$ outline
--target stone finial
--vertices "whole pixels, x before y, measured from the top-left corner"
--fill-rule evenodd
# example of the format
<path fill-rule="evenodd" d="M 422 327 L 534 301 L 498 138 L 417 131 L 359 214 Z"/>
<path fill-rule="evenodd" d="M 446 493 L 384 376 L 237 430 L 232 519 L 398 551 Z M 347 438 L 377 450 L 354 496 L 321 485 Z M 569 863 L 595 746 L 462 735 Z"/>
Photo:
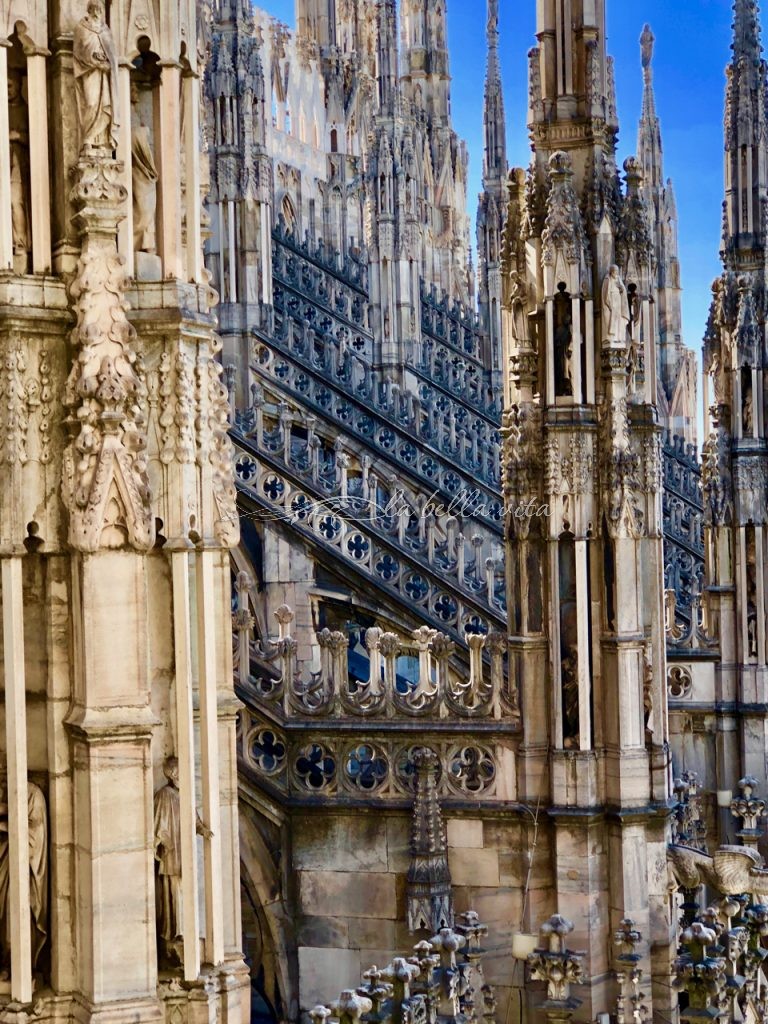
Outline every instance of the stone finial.
<path fill-rule="evenodd" d="M 342 991 L 339 999 L 333 1003 L 331 1008 L 333 1013 L 339 1020 L 339 1024 L 360 1024 L 361 1017 L 371 1011 L 373 1004 L 371 999 L 366 996 L 358 994 L 353 990 L 349 989 Z"/>
<path fill-rule="evenodd" d="M 466 939 L 467 949 L 473 956 L 479 955 L 482 951 L 480 947 L 481 939 L 488 935 L 488 928 L 480 922 L 479 915 L 474 911 L 470 910 L 461 914 L 461 923 L 456 927 L 456 931 Z"/>
<path fill-rule="evenodd" d="M 382 978 L 392 983 L 395 1000 L 400 1001 L 410 995 L 410 986 L 419 976 L 421 972 L 418 964 L 414 964 L 402 957 L 395 957 L 388 967 L 382 972 Z"/>
<path fill-rule="evenodd" d="M 617 960 L 623 964 L 636 963 L 640 958 L 637 949 L 642 939 L 642 935 L 634 926 L 634 921 L 628 917 L 621 921 L 619 929 L 614 934 L 615 943 L 618 948 Z"/>
<path fill-rule="evenodd" d="M 288 635 L 288 628 L 294 617 L 292 609 L 287 605 L 281 605 L 275 610 L 274 615 L 279 627 L 279 634 L 281 639 Z"/>
<path fill-rule="evenodd" d="M 741 795 L 731 800 L 730 809 L 732 816 L 741 820 L 742 826 L 737 835 L 744 845 L 756 847 L 759 839 L 763 831 L 760 827 L 760 819 L 766 816 L 766 801 L 753 795 L 758 785 L 758 780 L 751 776 L 746 776 L 737 783 Z"/>
<path fill-rule="evenodd" d="M 684 770 L 679 777 L 674 780 L 673 789 L 678 801 L 673 826 L 675 845 L 689 847 L 701 850 L 705 849 L 706 826 L 701 813 L 701 804 L 700 781 L 698 776 L 693 770 Z"/>
<path fill-rule="evenodd" d="M 325 1020 L 331 1015 L 331 1010 L 325 1006 L 319 1004 L 309 1011 L 309 1016 L 313 1024 L 325 1024 Z"/>
<path fill-rule="evenodd" d="M 570 994 L 571 985 L 582 980 L 584 955 L 567 949 L 566 938 L 574 929 L 573 924 L 557 913 L 540 927 L 541 945 L 528 958 L 532 979 L 547 982 L 547 999 L 541 1006 L 550 1021 L 567 1021 L 582 1002 Z"/>
<path fill-rule="evenodd" d="M 362 974 L 366 984 L 360 986 L 357 990 L 357 994 L 370 1000 L 372 1018 L 378 1018 L 382 1002 L 392 995 L 392 985 L 384 980 L 384 972 L 374 965 Z"/>
<path fill-rule="evenodd" d="M 626 1024 L 630 1020 L 636 1024 L 640 1024 L 648 1018 L 648 1008 L 643 1002 L 645 995 L 639 988 L 644 974 L 639 965 L 641 957 L 638 951 L 643 936 L 634 926 L 634 921 L 628 917 L 621 921 L 619 929 L 613 934 L 618 951 L 616 958 L 616 978 L 619 985 L 616 1019 L 618 1024 Z"/>
<path fill-rule="evenodd" d="M 411 837 L 411 860 L 406 879 L 407 922 L 410 932 L 425 929 L 435 933 L 454 924 L 450 874 L 447 855 L 447 838 L 437 793 L 437 776 L 439 765 L 437 755 L 427 747 L 415 751 L 416 790 Z"/>
<path fill-rule="evenodd" d="M 682 944 L 686 950 L 674 962 L 673 987 L 688 994 L 688 1006 L 681 1016 L 685 1020 L 714 1020 L 720 1016 L 720 1001 L 726 982 L 726 963 L 724 959 L 709 956 L 707 951 L 716 941 L 716 933 L 700 922 L 693 922 L 682 934 Z"/>

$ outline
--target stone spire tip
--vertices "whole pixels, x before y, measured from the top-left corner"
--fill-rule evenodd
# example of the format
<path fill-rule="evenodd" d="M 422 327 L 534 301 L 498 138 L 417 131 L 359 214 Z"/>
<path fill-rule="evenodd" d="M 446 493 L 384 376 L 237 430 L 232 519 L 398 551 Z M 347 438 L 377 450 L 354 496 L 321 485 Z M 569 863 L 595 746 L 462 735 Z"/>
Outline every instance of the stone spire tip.
<path fill-rule="evenodd" d="M 737 64 L 744 58 L 758 64 L 762 57 L 762 46 L 759 13 L 759 6 L 756 0 L 734 0 L 733 9 L 733 40 L 731 47 L 733 54 L 733 63 Z"/>

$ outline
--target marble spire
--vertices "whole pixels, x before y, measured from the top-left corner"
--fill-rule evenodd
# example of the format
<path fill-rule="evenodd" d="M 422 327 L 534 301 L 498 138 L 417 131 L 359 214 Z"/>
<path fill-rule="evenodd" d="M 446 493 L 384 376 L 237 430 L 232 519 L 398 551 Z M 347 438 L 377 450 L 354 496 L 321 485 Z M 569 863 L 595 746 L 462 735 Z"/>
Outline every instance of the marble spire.
<path fill-rule="evenodd" d="M 484 94 L 484 144 L 483 183 L 486 190 L 495 185 L 502 185 L 506 175 L 506 139 L 504 102 L 499 57 L 499 32 L 498 28 L 499 0 L 488 0 L 487 9 L 487 64 Z"/>
<path fill-rule="evenodd" d="M 644 86 L 643 93 L 642 110 L 638 134 L 637 155 L 641 165 L 645 186 L 656 187 L 663 185 L 662 141 L 659 120 L 656 113 L 652 63 L 655 38 L 649 25 L 645 24 L 640 40 Z"/>
<path fill-rule="evenodd" d="M 768 198 L 768 167 L 765 154 L 766 120 L 766 65 L 763 55 L 759 20 L 756 0 L 735 0 L 733 25 L 732 58 L 726 69 L 727 79 L 725 109 L 725 196 L 723 257 L 730 270 L 750 270 L 759 263 L 758 255 L 765 246 L 765 230 L 763 206 Z"/>

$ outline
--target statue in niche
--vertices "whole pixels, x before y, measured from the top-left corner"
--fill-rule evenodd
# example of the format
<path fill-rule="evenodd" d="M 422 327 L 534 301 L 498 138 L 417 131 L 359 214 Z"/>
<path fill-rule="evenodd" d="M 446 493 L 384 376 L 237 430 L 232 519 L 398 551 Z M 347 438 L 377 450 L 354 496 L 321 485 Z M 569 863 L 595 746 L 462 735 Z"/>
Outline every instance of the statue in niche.
<path fill-rule="evenodd" d="M 640 298 L 637 293 L 637 287 L 634 283 L 628 287 L 628 301 L 630 314 L 631 328 L 627 359 L 627 391 L 628 397 L 636 394 L 637 388 L 636 377 L 640 364 L 640 346 L 639 341 L 642 306 Z"/>
<path fill-rule="evenodd" d="M 118 79 L 116 55 L 112 34 L 105 20 L 105 12 L 102 0 L 90 0 L 87 6 L 87 15 L 76 25 L 73 36 L 73 56 L 76 102 L 81 135 L 81 156 L 92 150 L 113 150 L 117 148 L 118 110 Z"/>
<path fill-rule="evenodd" d="M 526 287 L 524 277 L 516 272 L 512 272 L 511 279 L 510 302 L 512 313 L 512 327 L 514 339 L 519 342 L 527 340 L 526 321 Z"/>
<path fill-rule="evenodd" d="M 754 533 L 750 527 L 747 531 L 746 546 L 746 581 L 747 615 L 749 657 L 757 657 L 757 586 L 756 553 Z"/>
<path fill-rule="evenodd" d="M 653 698 L 653 669 L 651 660 L 647 656 L 644 662 L 643 691 L 644 727 L 647 740 L 651 739 L 654 731 L 653 716 L 654 705 Z"/>
<path fill-rule="evenodd" d="M 578 744 L 579 720 L 579 691 L 577 671 L 577 658 L 575 652 L 568 652 L 561 660 L 561 675 L 563 702 L 563 723 L 564 749 L 570 749 L 576 748 Z"/>
<path fill-rule="evenodd" d="M 154 854 L 157 865 L 156 908 L 160 958 L 169 966 L 179 966 L 181 962 L 182 939 L 181 838 L 180 798 L 178 786 L 178 760 L 174 757 L 167 757 L 162 768 L 168 783 L 156 793 L 154 799 Z M 210 839 L 213 834 L 203 823 L 198 814 L 196 824 L 196 833 Z"/>
<path fill-rule="evenodd" d="M 627 373 L 627 396 L 635 395 L 637 390 L 636 377 L 638 366 L 638 347 L 633 338 L 628 348 L 626 369 Z"/>
<path fill-rule="evenodd" d="M 627 328 L 630 320 L 629 304 L 627 290 L 621 278 L 618 266 L 612 265 L 603 283 L 602 298 L 603 339 L 607 343 L 626 343 Z"/>
<path fill-rule="evenodd" d="M 46 801 L 43 792 L 35 783 L 28 781 L 27 786 L 29 870 L 30 885 L 31 961 L 33 972 L 37 965 L 48 934 L 48 834 Z M 4 772 L 0 777 L 0 913 L 3 919 L 0 931 L 0 945 L 2 952 L 0 959 L 0 979 L 6 980 L 10 977 L 11 955 L 11 930 L 16 924 L 10 920 L 9 893 L 9 836 L 8 829 L 7 776 Z"/>
<path fill-rule="evenodd" d="M 555 370 L 555 396 L 573 396 L 573 359 L 572 336 L 572 317 L 569 297 L 565 291 L 565 285 L 561 283 L 558 287 L 559 293 L 555 300 L 554 356 Z"/>
<path fill-rule="evenodd" d="M 755 606 L 750 603 L 748 607 L 748 631 L 749 653 L 749 657 L 756 657 L 758 652 L 757 649 L 757 618 Z"/>
<path fill-rule="evenodd" d="M 711 355 L 709 366 L 709 373 L 712 380 L 715 403 L 720 406 L 725 402 L 725 373 L 721 356 L 719 350 L 715 349 Z"/>
<path fill-rule="evenodd" d="M 14 255 L 25 256 L 31 249 L 29 206 L 29 151 L 28 114 L 27 105 L 23 97 L 20 78 L 17 74 L 9 73 L 8 80 L 8 113 L 9 127 L 12 239 Z"/>
<path fill-rule="evenodd" d="M 750 382 L 745 389 L 743 397 L 742 416 L 742 432 L 745 437 L 750 437 L 753 435 L 754 421 L 754 408 L 752 387 Z"/>
<path fill-rule="evenodd" d="M 579 725 L 578 638 L 578 621 L 575 554 L 575 549 L 572 537 L 566 535 L 560 542 L 559 574 L 561 682 L 563 727 L 563 746 L 567 749 L 578 747 Z"/>
<path fill-rule="evenodd" d="M 131 105 L 136 114 L 132 118 L 131 144 L 132 150 L 132 179 L 133 225 L 134 247 L 136 251 L 154 253 L 156 249 L 156 213 L 158 172 L 155 164 L 150 142 L 149 129 L 143 122 L 139 104 L 139 92 L 134 82 L 131 86 Z"/>

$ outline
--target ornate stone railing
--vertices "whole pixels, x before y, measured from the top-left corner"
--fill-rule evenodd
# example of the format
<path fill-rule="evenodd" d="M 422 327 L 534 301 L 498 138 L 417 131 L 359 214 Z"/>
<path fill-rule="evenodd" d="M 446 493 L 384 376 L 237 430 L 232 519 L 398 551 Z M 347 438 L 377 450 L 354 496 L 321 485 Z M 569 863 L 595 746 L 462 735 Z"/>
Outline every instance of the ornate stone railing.
<path fill-rule="evenodd" d="M 678 654 L 695 650 L 712 653 L 716 651 L 719 642 L 717 637 L 711 634 L 704 613 L 704 607 L 701 595 L 696 592 L 689 596 L 687 620 L 676 612 L 676 591 L 670 588 L 665 591 L 665 620 L 667 647 L 670 654 Z M 681 689 L 676 676 L 670 678 L 668 687 L 670 696 L 674 699 L 688 694 L 674 691 Z"/>
<path fill-rule="evenodd" d="M 439 296 L 435 287 L 427 288 L 422 280 L 420 289 L 421 305 L 421 326 L 424 333 L 448 345 L 457 352 L 480 361 L 480 343 L 482 335 L 480 320 L 475 311 L 458 302 L 451 302 L 446 294 Z"/>
<path fill-rule="evenodd" d="M 481 345 L 482 333 L 477 315 L 459 304 L 449 305 L 447 298 L 438 299 L 435 290 L 425 290 L 422 281 L 421 302 L 421 335 L 415 367 L 425 378 L 477 409 L 498 425 L 501 418 L 501 396 L 493 391 L 490 374 L 481 361 Z"/>
<path fill-rule="evenodd" d="M 344 256 L 326 246 L 322 239 L 314 243 L 310 240 L 308 232 L 302 240 L 286 229 L 284 218 L 280 215 L 272 235 L 274 248 L 277 252 L 277 262 L 272 272 L 282 279 L 287 277 L 282 260 L 292 255 L 302 262 L 310 263 L 313 270 L 328 274 L 333 280 L 333 285 L 328 281 L 329 287 L 338 285 L 368 297 L 368 261 L 366 253 L 362 251 L 356 256 L 350 253 Z M 276 256 L 273 251 L 273 263 Z"/>
<path fill-rule="evenodd" d="M 276 353 L 268 345 L 258 345 L 255 352 L 257 370 L 266 387 L 267 382 L 279 388 L 285 399 L 292 399 L 307 412 L 332 424 L 341 436 L 347 435 L 370 449 L 370 456 L 378 462 L 384 459 L 422 488 L 426 495 L 439 494 L 447 508 L 451 503 L 500 536 L 502 532 L 502 503 L 496 482 L 498 453 L 476 435 L 469 439 L 465 429 L 456 430 L 454 421 L 442 422 L 435 409 L 422 424 L 420 437 L 411 430 L 393 425 L 393 419 L 375 414 L 361 402 L 350 398 L 340 387 L 328 383 L 317 371 L 305 367 L 292 357 Z M 243 429 L 255 428 L 263 402 L 263 388 L 255 383 L 251 390 L 251 406 L 237 415 L 238 422 Z M 430 433 L 430 417 L 436 433 L 441 424 L 446 434 L 446 445 L 455 449 L 450 459 L 436 453 L 436 449 L 424 440 Z M 494 479 L 490 486 L 477 478 L 490 476 Z"/>
<path fill-rule="evenodd" d="M 316 636 L 320 652 L 320 670 L 300 673 L 296 662 L 297 644 L 290 631 L 293 613 L 286 605 L 277 609 L 278 636 L 259 642 L 253 638 L 254 619 L 249 606 L 250 579 L 243 572 L 236 579 L 233 618 L 235 688 L 244 705 L 238 721 L 238 755 L 243 772 L 281 797 L 300 799 L 315 795 L 353 801 L 372 797 L 400 801 L 413 799 L 416 779 L 414 755 L 428 745 L 440 763 L 438 790 L 442 796 L 459 800 L 479 795 L 500 800 L 510 797 L 502 766 L 508 761 L 510 737 L 520 733 L 519 697 L 507 667 L 506 636 L 499 634 L 469 636 L 469 667 L 454 658 L 455 649 L 450 637 L 423 626 L 408 639 L 373 627 L 364 636 L 369 660 L 367 679 L 359 680 L 349 670 L 347 634 L 323 629 Z"/>
<path fill-rule="evenodd" d="M 439 628 L 445 628 L 463 643 L 465 632 L 488 632 L 493 625 L 504 627 L 506 598 L 502 561 L 491 554 L 485 557 L 486 542 L 480 534 L 466 538 L 456 517 L 439 517 L 427 507 L 409 501 L 396 476 L 384 481 L 361 460 L 355 466 L 340 442 L 324 438 L 302 420 L 295 421 L 305 437 L 295 436 L 293 414 L 284 403 L 275 407 L 274 417 L 264 416 L 261 406 L 253 430 L 246 433 L 235 429 L 235 479 L 242 492 L 254 502 L 260 516 L 287 522 L 375 582 Z"/>
<path fill-rule="evenodd" d="M 461 410 L 465 407 L 474 416 L 485 431 L 495 431 L 500 427 L 501 417 L 499 403 L 491 384 L 468 370 L 457 357 L 449 361 L 437 359 L 432 360 L 429 341 L 422 347 L 422 360 L 408 365 L 419 381 L 419 397 L 424 406 L 432 405 L 447 410 L 451 409 L 455 401 L 459 402 L 455 415 L 463 417 Z"/>
<path fill-rule="evenodd" d="M 703 525 L 703 502 L 701 484 L 701 468 L 694 445 L 686 445 L 682 438 L 667 435 L 663 448 L 663 512 L 665 579 L 666 588 L 675 592 L 675 618 L 683 630 L 692 629 L 693 597 L 701 592 L 704 570 Z"/>
<path fill-rule="evenodd" d="M 300 801 L 314 797 L 333 799 L 338 803 L 377 800 L 404 803 L 412 801 L 415 788 L 415 754 L 426 744 L 409 730 L 418 724 L 402 718 L 385 732 L 382 725 L 361 724 L 353 731 L 343 731 L 330 720 L 283 724 L 274 723 L 265 712 L 252 706 L 253 698 L 238 687 L 238 696 L 247 705 L 238 715 L 237 753 L 241 772 L 279 798 Z M 440 767 L 439 797 L 455 801 L 479 799 L 510 800 L 509 788 L 504 776 L 510 761 L 510 737 L 520 731 L 512 719 L 505 724 L 477 722 L 470 731 L 464 722 L 465 735 L 428 721 L 418 723 L 431 733 L 426 745 L 436 756 Z M 493 735 L 481 726 L 493 724 Z"/>
<path fill-rule="evenodd" d="M 322 321 L 309 322 L 300 309 L 293 311 L 285 307 L 285 294 L 276 289 L 274 309 L 262 308 L 262 324 L 254 329 L 253 361 L 256 366 L 270 351 L 290 357 L 304 368 L 320 376 L 326 383 L 413 437 L 463 466 L 492 486 L 498 486 L 500 479 L 499 463 L 500 423 L 494 407 L 482 395 L 475 410 L 445 389 L 435 387 L 417 367 L 412 368 L 421 381 L 418 395 L 401 391 L 400 386 L 372 367 L 371 361 L 343 336 L 338 338 L 322 330 Z"/>
<path fill-rule="evenodd" d="M 680 1016 L 685 1021 L 717 1019 L 728 1023 L 749 1020 L 765 1020 L 768 1013 L 768 980 L 764 942 L 768 932 L 768 907 L 759 891 L 765 872 L 764 861 L 757 848 L 762 832 L 760 823 L 765 814 L 765 801 L 755 795 L 757 779 L 747 776 L 738 782 L 740 793 L 730 802 L 730 812 L 743 826 L 735 833 L 742 845 L 721 845 L 711 857 L 701 843 L 695 843 L 695 828 L 678 829 L 668 850 L 669 881 L 684 897 L 677 958 L 673 961 L 673 988 L 686 995 L 686 1004 Z M 684 773 L 689 777 L 674 788 L 682 797 L 681 805 L 684 812 L 689 810 L 684 784 L 692 779 L 695 800 L 698 781 L 693 773 Z M 702 908 L 699 899 L 705 888 L 710 903 Z"/>
<path fill-rule="evenodd" d="M 367 297 L 359 295 L 352 299 L 338 289 L 326 288 L 317 284 L 313 287 L 314 275 L 310 278 L 308 269 L 311 265 L 305 262 L 299 270 L 294 257 L 290 256 L 283 259 L 288 273 L 292 278 L 302 274 L 307 278 L 306 287 L 308 294 L 291 287 L 291 283 L 276 279 L 273 283 L 274 307 L 279 316 L 304 325 L 314 336 L 335 349 L 347 347 L 370 362 L 373 354 L 373 339 L 367 327 L 368 309 Z"/>
<path fill-rule="evenodd" d="M 502 633 L 469 635 L 469 672 L 455 664 L 456 645 L 447 635 L 425 626 L 415 631 L 407 642 L 396 634 L 373 627 L 365 632 L 365 644 L 369 660 L 369 677 L 364 682 L 350 677 L 348 660 L 349 638 L 344 632 L 324 629 L 317 634 L 320 656 L 320 670 L 302 678 L 297 665 L 297 644 L 289 632 L 293 614 L 289 606 L 282 606 L 274 613 L 279 627 L 278 637 L 261 648 L 248 636 L 249 622 L 241 616 L 234 624 L 240 640 L 236 656 L 238 679 L 263 708 L 273 709 L 281 720 L 296 716 L 363 719 L 429 718 L 437 720 L 517 717 L 519 711 L 517 693 L 509 688 L 506 670 L 506 636 Z M 418 670 L 407 678 L 398 673 L 398 661 L 408 655 L 410 664 L 418 663 Z"/>

